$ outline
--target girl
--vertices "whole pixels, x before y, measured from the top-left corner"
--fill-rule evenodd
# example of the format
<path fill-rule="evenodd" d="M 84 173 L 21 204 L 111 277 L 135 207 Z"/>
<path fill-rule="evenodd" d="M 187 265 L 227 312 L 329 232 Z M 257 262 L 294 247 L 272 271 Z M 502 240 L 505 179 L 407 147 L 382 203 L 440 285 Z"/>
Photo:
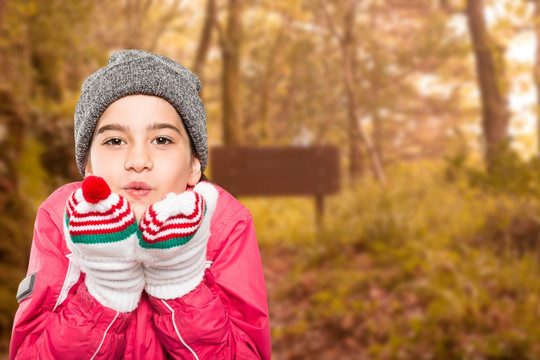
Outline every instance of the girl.
<path fill-rule="evenodd" d="M 77 164 L 85 181 L 65 185 L 52 194 L 41 206 L 37 215 L 27 278 L 21 282 L 17 296 L 20 305 L 15 318 L 10 351 L 11 359 L 43 358 L 48 359 L 270 359 L 271 348 L 266 293 L 261 262 L 252 219 L 249 211 L 223 189 L 204 181 L 208 155 L 205 109 L 198 94 L 201 87 L 199 79 L 183 66 L 166 57 L 137 50 L 125 50 L 114 53 L 106 66 L 92 75 L 84 82 L 75 113 L 75 148 Z"/>

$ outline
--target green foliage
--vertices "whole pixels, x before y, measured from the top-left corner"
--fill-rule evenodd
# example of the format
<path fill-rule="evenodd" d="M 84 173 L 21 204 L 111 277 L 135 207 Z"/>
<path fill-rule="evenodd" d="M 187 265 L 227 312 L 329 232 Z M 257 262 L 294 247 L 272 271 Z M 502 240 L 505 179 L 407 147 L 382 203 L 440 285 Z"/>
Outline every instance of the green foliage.
<path fill-rule="evenodd" d="M 537 197 L 540 193 L 540 163 L 538 158 L 534 157 L 528 160 L 524 160 L 517 154 L 511 151 L 507 151 L 501 155 L 493 165 L 488 173 L 472 169 L 467 170 L 470 179 L 473 185 L 483 187 L 496 192 L 505 192 L 517 195 L 533 196 Z"/>
<path fill-rule="evenodd" d="M 269 202 L 247 202 L 257 222 L 265 267 L 274 267 L 276 262 L 285 262 L 289 270 L 286 278 L 275 279 L 270 271 L 268 275 L 275 358 L 406 359 L 535 359 L 540 357 L 540 349 L 535 340 L 540 334 L 540 326 L 534 318 L 538 311 L 540 288 L 538 245 L 540 222 L 536 221 L 540 206 L 538 199 L 472 185 L 467 176 L 457 176 L 448 182 L 445 164 L 424 163 L 397 167 L 390 171 L 391 186 L 384 188 L 370 180 L 362 180 L 351 189 L 328 199 L 324 230 L 308 240 L 311 232 L 295 228 L 311 204 L 304 203 L 305 209 L 291 201 Z M 281 237 L 267 238 L 276 229 L 267 229 L 269 215 L 284 212 L 290 215 L 281 219 L 283 225 Z"/>
<path fill-rule="evenodd" d="M 533 197 L 537 198 L 540 194 L 540 160 L 536 157 L 525 159 L 519 155 L 516 151 L 507 148 L 499 151 L 497 156 L 486 169 L 470 159 L 468 153 L 461 151 L 456 151 L 454 155 L 445 157 L 445 180 L 452 182 L 466 182 L 472 187 L 494 194 L 509 194 L 520 197 Z"/>
<path fill-rule="evenodd" d="M 46 187 L 48 176 L 41 164 L 40 159 L 44 151 L 43 145 L 38 141 L 30 136 L 26 141 L 26 146 L 20 157 L 20 159 L 17 165 L 17 171 L 19 175 L 20 183 L 19 181 L 20 192 L 25 199 L 34 206 L 31 207 L 33 211 L 37 210 L 42 200 L 46 198 L 53 190 L 47 186 Z"/>

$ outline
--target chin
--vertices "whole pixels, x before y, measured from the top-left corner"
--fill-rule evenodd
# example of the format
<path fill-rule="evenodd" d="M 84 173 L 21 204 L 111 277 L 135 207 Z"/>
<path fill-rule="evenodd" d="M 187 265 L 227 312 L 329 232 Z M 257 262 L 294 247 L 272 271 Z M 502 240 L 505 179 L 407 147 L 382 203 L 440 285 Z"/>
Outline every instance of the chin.
<path fill-rule="evenodd" d="M 135 217 L 138 223 L 141 220 L 144 214 L 145 209 L 139 208 L 139 206 L 132 206 L 133 211 L 135 215 Z"/>

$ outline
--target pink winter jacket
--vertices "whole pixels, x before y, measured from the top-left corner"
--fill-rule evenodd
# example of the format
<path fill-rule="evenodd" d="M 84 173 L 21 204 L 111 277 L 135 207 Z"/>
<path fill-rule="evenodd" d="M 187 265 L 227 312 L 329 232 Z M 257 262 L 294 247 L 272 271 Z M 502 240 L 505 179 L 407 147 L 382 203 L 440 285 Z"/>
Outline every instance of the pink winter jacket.
<path fill-rule="evenodd" d="M 70 253 L 65 244 L 62 224 L 67 197 L 82 184 L 73 182 L 58 189 L 40 207 L 36 220 L 28 274 L 36 273 L 33 291 L 30 296 L 20 302 L 15 318 L 10 351 L 10 359 L 270 359 L 271 346 L 265 282 L 252 217 L 248 210 L 223 189 L 218 188 L 219 196 L 217 206 L 211 222 L 211 234 L 207 249 L 207 267 L 204 282 L 187 295 L 171 301 L 149 297 L 144 291 L 137 309 L 130 313 L 121 313 L 103 306 L 89 294 L 84 283 L 84 275 L 69 261 Z"/>

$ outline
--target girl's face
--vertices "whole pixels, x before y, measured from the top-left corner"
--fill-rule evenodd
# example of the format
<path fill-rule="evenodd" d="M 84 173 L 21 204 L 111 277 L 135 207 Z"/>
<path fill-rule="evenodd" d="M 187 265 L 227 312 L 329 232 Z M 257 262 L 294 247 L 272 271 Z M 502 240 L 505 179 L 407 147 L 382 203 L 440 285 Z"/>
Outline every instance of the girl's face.
<path fill-rule="evenodd" d="M 152 204 L 160 200 L 169 192 L 180 193 L 186 190 L 187 186 L 194 186 L 201 177 L 200 161 L 191 153 L 190 141 L 180 117 L 174 107 L 162 98 L 144 95 L 132 95 L 117 100 L 106 109 L 97 124 L 91 144 L 85 174 L 103 177 L 113 192 L 125 197 L 131 205 L 139 221 L 145 210 Z"/>

